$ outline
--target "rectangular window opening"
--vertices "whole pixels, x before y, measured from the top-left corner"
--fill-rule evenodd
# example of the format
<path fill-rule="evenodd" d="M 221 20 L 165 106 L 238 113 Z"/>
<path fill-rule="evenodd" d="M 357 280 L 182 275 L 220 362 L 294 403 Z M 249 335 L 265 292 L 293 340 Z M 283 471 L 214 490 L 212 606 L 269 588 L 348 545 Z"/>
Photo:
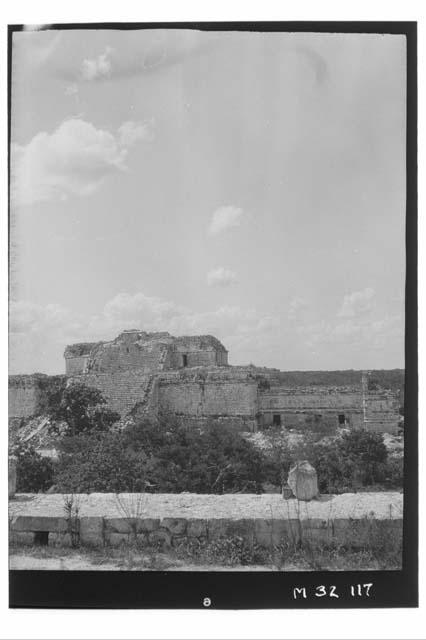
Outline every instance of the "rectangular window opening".
<path fill-rule="evenodd" d="M 345 414 L 340 414 L 339 413 L 338 418 L 339 425 L 345 425 L 346 423 L 346 421 Z"/>
<path fill-rule="evenodd" d="M 49 532 L 47 531 L 38 531 L 34 533 L 34 544 L 38 546 L 47 546 L 48 544 Z"/>
<path fill-rule="evenodd" d="M 279 414 L 273 414 L 273 426 L 281 426 L 281 415 Z"/>
<path fill-rule="evenodd" d="M 185 354 L 183 354 L 183 367 L 187 367 L 188 365 L 188 356 Z"/>

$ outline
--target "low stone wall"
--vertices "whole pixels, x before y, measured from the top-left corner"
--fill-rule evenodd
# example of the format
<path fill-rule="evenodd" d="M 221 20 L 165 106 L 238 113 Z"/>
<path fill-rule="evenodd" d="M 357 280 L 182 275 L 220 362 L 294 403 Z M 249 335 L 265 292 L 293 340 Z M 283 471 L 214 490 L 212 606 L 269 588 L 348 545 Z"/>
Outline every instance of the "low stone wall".
<path fill-rule="evenodd" d="M 359 548 L 382 545 L 383 536 L 391 536 L 396 540 L 402 540 L 403 495 L 395 492 L 345 494 L 336 496 L 326 495 L 309 502 L 300 502 L 294 499 L 286 500 L 275 494 L 252 495 L 248 494 L 207 495 L 195 494 L 81 494 L 73 496 L 73 508 L 66 513 L 65 508 L 66 496 L 59 494 L 44 495 L 18 494 L 9 504 L 10 542 L 16 544 L 45 544 L 70 547 L 73 538 L 83 545 L 99 547 L 108 545 L 115 546 L 135 541 L 142 543 L 159 543 L 168 548 L 188 539 L 208 541 L 226 537 L 240 536 L 263 546 L 276 545 L 287 541 L 332 544 L 347 544 Z"/>

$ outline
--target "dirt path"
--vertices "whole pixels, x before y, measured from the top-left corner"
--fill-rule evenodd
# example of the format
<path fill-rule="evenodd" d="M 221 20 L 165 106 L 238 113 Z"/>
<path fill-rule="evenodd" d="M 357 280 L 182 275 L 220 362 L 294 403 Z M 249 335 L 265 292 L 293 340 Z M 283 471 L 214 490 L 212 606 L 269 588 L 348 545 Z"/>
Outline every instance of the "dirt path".
<path fill-rule="evenodd" d="M 118 559 L 114 562 L 109 562 L 93 563 L 86 557 L 78 555 L 60 558 L 59 557 L 51 558 L 47 557 L 43 558 L 35 557 L 31 555 L 18 554 L 9 556 L 9 566 L 10 570 L 54 570 L 64 571 L 68 570 L 75 571 L 118 571 L 122 570 L 141 571 L 155 571 L 159 569 L 155 567 L 149 568 L 138 565 L 131 567 L 126 566 L 126 563 Z M 268 566 L 233 566 L 184 564 L 184 562 L 170 560 L 171 564 L 167 567 L 167 571 L 189 571 L 193 572 L 212 571 L 272 571 L 273 569 Z"/>

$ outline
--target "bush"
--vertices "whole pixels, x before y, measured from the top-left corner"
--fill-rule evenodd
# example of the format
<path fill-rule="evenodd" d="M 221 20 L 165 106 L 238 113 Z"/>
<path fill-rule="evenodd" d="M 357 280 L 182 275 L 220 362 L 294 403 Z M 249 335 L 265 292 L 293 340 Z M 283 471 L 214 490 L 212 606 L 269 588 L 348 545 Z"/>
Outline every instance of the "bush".
<path fill-rule="evenodd" d="M 156 423 L 144 422 L 118 433 L 94 433 L 62 438 L 59 446 L 61 451 L 55 482 L 62 491 L 141 491 L 145 489 L 158 492 L 172 492 L 220 493 L 239 492 L 258 493 L 262 491 L 262 483 L 266 478 L 264 456 L 240 435 L 229 428 L 212 424 L 206 426 L 205 430 L 186 429 L 168 418 L 164 418 Z"/>
<path fill-rule="evenodd" d="M 74 383 L 64 387 L 56 387 L 50 394 L 48 400 L 49 416 L 55 421 L 51 428 L 53 433 L 58 433 L 58 426 L 56 422 L 65 422 L 67 426 L 65 433 L 61 431 L 64 436 L 74 436 L 95 431 L 102 432 L 108 431 L 112 424 L 119 420 L 120 415 L 104 406 L 106 402 L 102 394 L 98 389 L 86 386 L 80 383 Z"/>
<path fill-rule="evenodd" d="M 54 479 L 55 484 L 60 492 L 69 493 L 114 492 L 140 492 L 145 490 L 145 470 L 146 456 L 141 452 L 137 453 L 125 447 L 122 433 L 87 433 L 76 437 L 64 437 L 60 443 L 60 454 Z"/>
<path fill-rule="evenodd" d="M 343 435 L 338 442 L 338 453 L 342 458 L 344 464 L 352 467 L 352 477 L 363 485 L 372 484 L 377 481 L 379 475 L 378 471 L 381 465 L 387 461 L 387 450 L 381 434 L 371 433 L 365 430 L 356 430 Z"/>
<path fill-rule="evenodd" d="M 44 492 L 52 486 L 53 482 L 54 465 L 50 459 L 43 457 L 31 446 L 23 444 L 18 444 L 13 449 L 12 453 L 17 459 L 17 484 L 16 491 L 22 493 L 31 493 Z"/>
<path fill-rule="evenodd" d="M 382 483 L 388 489 L 400 489 L 403 487 L 404 473 L 404 461 L 402 457 L 400 458 L 389 458 L 386 463 L 379 466 L 378 473 L 379 476 L 378 481 Z"/>

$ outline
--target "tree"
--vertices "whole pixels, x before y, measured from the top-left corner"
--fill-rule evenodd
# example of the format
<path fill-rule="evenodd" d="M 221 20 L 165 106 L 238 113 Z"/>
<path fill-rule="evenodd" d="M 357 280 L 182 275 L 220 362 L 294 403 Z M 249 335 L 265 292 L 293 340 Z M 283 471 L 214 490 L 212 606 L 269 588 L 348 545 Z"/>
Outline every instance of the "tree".
<path fill-rule="evenodd" d="M 105 432 L 119 419 L 120 415 L 104 406 L 106 402 L 100 390 L 85 385 L 81 383 L 73 383 L 60 390 L 54 389 L 53 396 L 48 399 L 50 417 L 57 422 L 65 422 L 67 426 L 65 432 L 61 430 L 61 435 L 74 437 L 82 433 L 94 432 Z M 54 422 L 51 428 L 53 433 L 59 434 L 59 427 Z"/>
<path fill-rule="evenodd" d="M 18 443 L 12 448 L 12 453 L 17 459 L 17 492 L 29 493 L 33 493 L 41 491 L 43 492 L 50 488 L 53 482 L 54 465 L 50 459 L 42 456 L 31 446 L 26 444 Z"/>

